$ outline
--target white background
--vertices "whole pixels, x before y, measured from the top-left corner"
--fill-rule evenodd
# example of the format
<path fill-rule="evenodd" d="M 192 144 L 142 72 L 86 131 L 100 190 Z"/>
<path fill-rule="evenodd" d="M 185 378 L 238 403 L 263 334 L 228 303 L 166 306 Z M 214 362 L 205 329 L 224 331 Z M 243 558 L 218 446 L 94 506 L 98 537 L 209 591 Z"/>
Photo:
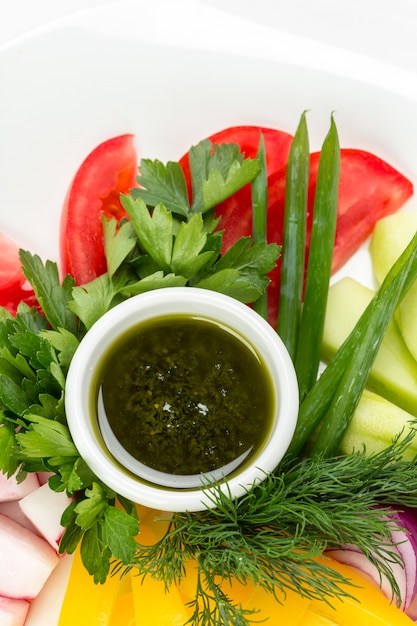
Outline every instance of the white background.
<path fill-rule="evenodd" d="M 291 33 L 358 52 L 417 72 L 417 2 L 413 0 L 290 0 L 199 0 L 194 2 L 212 6 L 264 25 L 273 26 L 279 30 Z M 98 6 L 109 4 L 117 4 L 123 0 L 35 0 L 14 0 L 10 2 L 2 0 L 0 8 L 0 44 L 72 13 L 92 10 Z M 143 0 L 137 0 L 139 6 Z"/>

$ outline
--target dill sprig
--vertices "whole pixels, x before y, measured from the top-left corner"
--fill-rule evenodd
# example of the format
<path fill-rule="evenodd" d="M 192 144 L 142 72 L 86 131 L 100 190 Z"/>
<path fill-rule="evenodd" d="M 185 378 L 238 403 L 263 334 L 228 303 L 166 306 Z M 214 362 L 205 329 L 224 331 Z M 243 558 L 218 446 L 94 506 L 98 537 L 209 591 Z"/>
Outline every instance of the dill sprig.
<path fill-rule="evenodd" d="M 252 616 L 258 611 L 249 609 L 245 609 L 240 605 L 231 601 L 230 597 L 225 593 L 213 575 L 211 570 L 204 561 L 200 559 L 197 572 L 195 596 L 187 605 L 192 609 L 192 613 L 189 619 L 184 626 L 188 624 L 195 626 L 207 626 L 213 624 L 217 624 L 227 626 L 247 626 L 248 622 L 253 622 Z"/>
<path fill-rule="evenodd" d="M 417 462 L 402 462 L 402 454 L 416 434 L 412 431 L 402 439 L 398 438 L 385 450 L 368 456 L 365 448 L 347 456 L 327 458 L 318 456 L 299 461 L 285 460 L 276 472 L 268 476 L 237 501 L 211 484 L 212 506 L 203 512 L 174 514 L 164 537 L 152 546 L 138 546 L 138 551 L 128 569 L 133 569 L 141 576 L 149 575 L 170 585 L 180 583 L 185 575 L 188 561 L 194 560 L 198 571 L 194 618 L 188 622 L 194 626 L 207 626 L 213 624 L 250 624 L 250 616 L 241 611 L 236 622 L 236 607 L 222 591 L 222 582 L 235 580 L 246 585 L 249 581 L 273 594 L 294 590 L 304 597 L 325 599 L 330 605 L 332 597 L 351 595 L 345 578 L 327 566 L 325 560 L 316 558 L 327 550 L 340 548 L 347 543 L 356 544 L 390 581 L 393 596 L 399 596 L 399 590 L 390 566 L 398 560 L 394 553 L 389 520 L 392 504 L 417 506 Z M 229 621 L 213 621 L 210 611 L 214 610 L 209 598 L 213 598 L 218 610 L 226 611 Z"/>

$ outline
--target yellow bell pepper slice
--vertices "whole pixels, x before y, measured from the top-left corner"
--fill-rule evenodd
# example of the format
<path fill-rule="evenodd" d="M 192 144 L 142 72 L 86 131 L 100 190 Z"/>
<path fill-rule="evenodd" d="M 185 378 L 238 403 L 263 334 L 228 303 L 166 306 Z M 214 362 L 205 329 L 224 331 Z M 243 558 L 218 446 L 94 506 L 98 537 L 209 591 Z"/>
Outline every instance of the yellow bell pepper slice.
<path fill-rule="evenodd" d="M 134 602 L 136 622 L 136 626 L 183 626 L 188 618 L 188 614 L 176 587 L 172 586 L 168 592 L 165 592 L 165 586 L 163 582 L 154 580 L 148 576 L 143 579 L 138 576 L 132 575 L 131 579 Z"/>
<path fill-rule="evenodd" d="M 105 584 L 95 584 L 92 576 L 90 576 L 82 563 L 79 547 L 74 554 L 70 575 L 59 619 L 58 626 L 73 626 L 79 622 L 80 616 L 82 616 L 82 624 L 90 626 L 109 626 L 114 604 L 118 596 L 123 590 L 126 584 L 126 580 L 117 576 L 109 576 Z"/>
<path fill-rule="evenodd" d="M 111 617 L 109 622 L 109 626 L 136 626 L 136 621 L 133 590 L 117 597 L 113 606 Z"/>
<path fill-rule="evenodd" d="M 197 562 L 191 560 L 187 565 L 185 577 L 177 586 L 173 585 L 166 593 L 164 583 L 155 581 L 148 576 L 143 579 L 133 572 L 121 578 L 117 576 L 109 577 L 104 585 L 95 585 L 82 563 L 78 549 L 75 554 L 58 626 L 73 626 L 82 614 L 84 624 L 94 626 L 183 626 L 191 615 L 191 608 L 186 606 L 195 596 L 197 581 Z M 273 624 L 279 623 L 288 626 L 350 626 L 357 624 L 361 626 L 412 626 L 413 622 L 405 613 L 389 602 L 378 588 L 353 568 L 339 563 L 331 558 L 324 558 L 322 562 L 340 573 L 354 584 L 346 589 L 354 597 L 331 598 L 332 606 L 323 600 L 306 599 L 294 591 L 287 591 L 285 595 L 277 592 L 277 598 L 251 583 L 246 585 L 233 581 L 223 581 L 222 589 L 234 602 L 249 610 L 259 609 L 253 619 Z M 161 522 L 162 512 L 138 507 L 141 528 L 138 540 L 145 545 L 153 544 L 166 532 L 168 521 Z"/>
<path fill-rule="evenodd" d="M 169 519 L 172 513 L 159 511 L 159 510 L 148 508 L 138 504 L 136 506 L 138 518 L 140 520 L 139 529 L 139 534 L 137 537 L 138 542 L 143 545 L 152 545 L 161 539 L 167 532 L 169 524 Z"/>
<path fill-rule="evenodd" d="M 339 622 L 335 622 L 335 621 L 324 616 L 320 615 L 309 609 L 307 609 L 301 619 L 296 626 L 339 626 Z"/>
<path fill-rule="evenodd" d="M 350 626 L 357 624 L 361 626 L 410 626 L 414 623 L 407 615 L 388 600 L 372 581 L 364 578 L 355 568 L 339 563 L 332 559 L 325 559 L 325 563 L 351 581 L 357 587 L 346 587 L 347 591 L 352 594 L 353 598 L 346 597 L 332 598 L 332 606 L 321 600 L 312 600 L 309 608 L 318 614 L 333 620 L 340 626 Z"/>
<path fill-rule="evenodd" d="M 287 626 L 297 626 L 300 619 L 306 610 L 310 601 L 295 592 L 289 591 L 285 594 L 277 592 L 277 597 L 280 602 L 271 594 L 250 582 L 243 584 L 235 580 L 230 581 L 225 580 L 222 584 L 222 591 L 236 604 L 246 609 L 256 611 L 253 616 L 255 623 L 265 621 L 269 622 L 270 618 L 280 619 L 280 624 Z M 186 576 L 179 584 L 177 588 L 185 604 L 193 600 L 195 596 L 197 581 L 197 561 L 190 561 L 186 567 Z"/>
<path fill-rule="evenodd" d="M 284 624 L 290 626 L 297 626 L 307 610 L 311 600 L 301 596 L 294 591 L 289 590 L 285 593 L 277 591 L 276 598 L 270 593 L 257 586 L 244 605 L 244 607 L 253 610 L 258 608 L 258 612 L 254 615 L 255 619 L 261 622 L 264 620 L 268 623 L 275 623 Z"/>

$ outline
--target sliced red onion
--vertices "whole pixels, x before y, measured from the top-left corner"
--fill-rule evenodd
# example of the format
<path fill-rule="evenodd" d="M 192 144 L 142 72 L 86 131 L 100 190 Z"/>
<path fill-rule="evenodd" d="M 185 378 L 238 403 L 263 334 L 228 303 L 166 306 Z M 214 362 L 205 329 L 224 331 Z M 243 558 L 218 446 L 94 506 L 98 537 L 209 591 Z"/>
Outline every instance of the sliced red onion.
<path fill-rule="evenodd" d="M 374 581 L 375 585 L 379 588 L 389 601 L 393 601 L 398 604 L 400 599 L 393 597 L 391 584 L 386 576 L 380 573 L 378 569 L 370 560 L 366 555 L 355 546 L 348 544 L 344 548 L 335 550 L 329 550 L 325 552 L 337 561 L 344 564 L 354 567 L 363 574 Z M 386 562 L 396 580 L 402 600 L 406 595 L 406 579 L 405 572 L 400 563 L 394 562 Z M 393 551 L 395 556 L 399 554 L 395 547 L 389 549 Z M 403 599 L 399 608 L 403 608 Z"/>
<path fill-rule="evenodd" d="M 403 507 L 402 510 L 396 510 L 393 515 L 395 522 L 401 530 L 392 532 L 393 541 L 400 542 L 397 547 L 401 554 L 404 564 L 407 582 L 407 592 L 405 602 L 405 611 L 411 619 L 417 620 L 417 523 L 417 513 L 414 509 Z"/>
<path fill-rule="evenodd" d="M 390 568 L 398 586 L 401 596 L 401 602 L 400 607 L 412 620 L 417 621 L 417 511 L 404 507 L 400 510 L 392 507 L 392 514 L 384 517 L 390 525 L 391 538 L 394 545 L 390 549 L 393 553 L 394 560 L 399 556 L 400 562 L 387 561 L 386 565 Z M 387 577 L 381 575 L 377 567 L 361 552 L 357 546 L 346 544 L 342 549 L 328 551 L 331 556 L 340 562 L 353 566 L 363 574 L 372 579 L 390 601 L 392 600 L 392 589 Z M 398 597 L 394 599 L 398 604 Z"/>

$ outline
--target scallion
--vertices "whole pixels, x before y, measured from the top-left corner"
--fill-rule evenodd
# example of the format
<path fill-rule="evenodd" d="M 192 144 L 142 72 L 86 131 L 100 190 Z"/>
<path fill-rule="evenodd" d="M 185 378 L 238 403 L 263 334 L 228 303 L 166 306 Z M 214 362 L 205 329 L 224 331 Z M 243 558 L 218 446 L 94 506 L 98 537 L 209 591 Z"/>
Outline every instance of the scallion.
<path fill-rule="evenodd" d="M 285 204 L 280 285 L 278 326 L 277 330 L 291 357 L 294 361 L 298 340 L 298 331 L 300 322 L 304 279 L 307 207 L 310 157 L 308 132 L 305 113 L 303 113 L 292 142 L 287 165 L 285 195 Z"/>
<path fill-rule="evenodd" d="M 261 132 L 257 156 L 260 166 L 260 171 L 252 182 L 252 235 L 253 243 L 263 242 L 267 242 L 267 213 L 268 191 L 268 185 L 265 148 L 263 136 Z M 259 313 L 264 319 L 268 319 L 268 293 L 267 288 L 262 295 L 253 303 L 253 309 Z"/>
<path fill-rule="evenodd" d="M 340 150 L 337 129 L 332 115 L 330 129 L 325 139 L 321 150 L 313 212 L 313 218 L 303 306 L 299 332 L 295 364 L 299 386 L 300 399 L 302 400 L 316 381 L 320 362 L 321 345 L 326 309 L 332 262 L 332 256 L 335 238 L 340 170 Z"/>

